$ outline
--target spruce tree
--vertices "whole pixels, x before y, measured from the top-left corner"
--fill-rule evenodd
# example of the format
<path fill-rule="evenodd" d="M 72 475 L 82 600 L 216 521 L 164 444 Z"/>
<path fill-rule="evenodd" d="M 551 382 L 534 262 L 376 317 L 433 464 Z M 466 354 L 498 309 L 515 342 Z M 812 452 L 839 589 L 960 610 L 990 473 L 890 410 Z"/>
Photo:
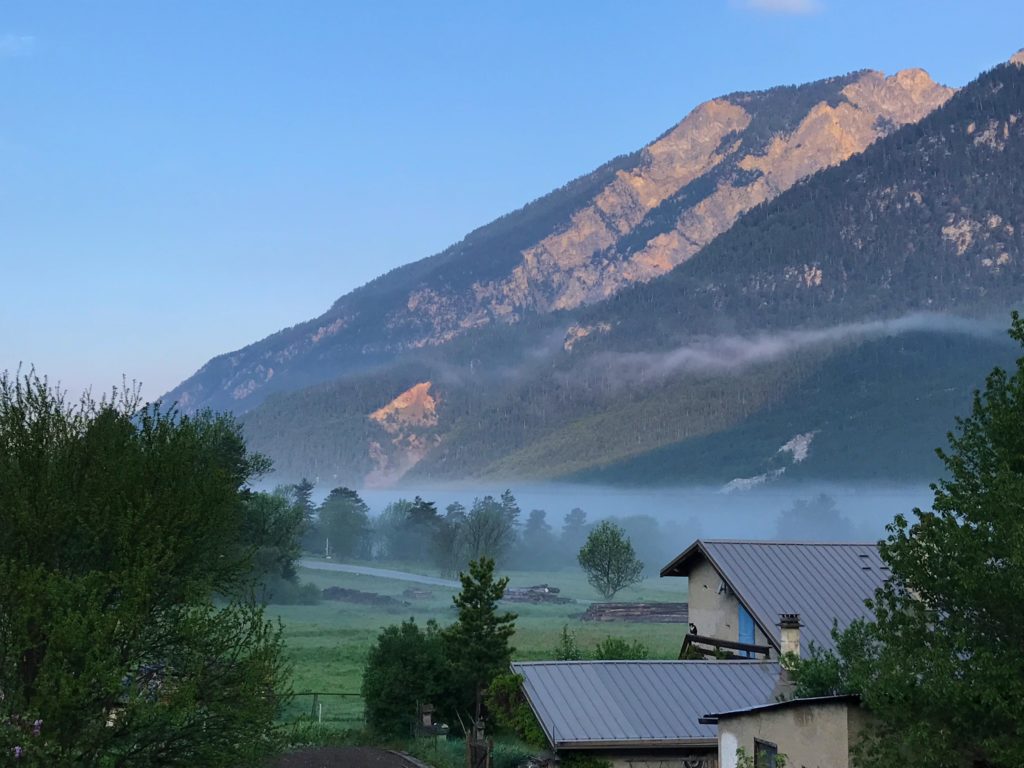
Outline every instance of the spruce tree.
<path fill-rule="evenodd" d="M 452 599 L 458 610 L 458 620 L 444 631 L 445 654 L 451 665 L 455 709 L 461 710 L 473 701 L 478 719 L 481 713 L 482 693 L 496 676 L 507 672 L 514 649 L 508 644 L 515 631 L 516 614 L 507 612 L 498 614 L 497 603 L 503 596 L 508 583 L 508 577 L 495 578 L 495 562 L 485 557 L 469 563 L 469 570 L 459 575 L 463 590 Z"/>

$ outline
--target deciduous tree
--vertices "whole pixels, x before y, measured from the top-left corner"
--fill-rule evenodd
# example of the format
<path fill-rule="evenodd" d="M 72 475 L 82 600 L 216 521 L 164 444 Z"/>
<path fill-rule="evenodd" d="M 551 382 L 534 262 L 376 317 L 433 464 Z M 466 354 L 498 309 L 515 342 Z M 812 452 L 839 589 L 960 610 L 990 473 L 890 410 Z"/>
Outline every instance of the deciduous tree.
<path fill-rule="evenodd" d="M 252 763 L 276 745 L 274 722 L 284 690 L 285 666 L 280 635 L 258 606 L 236 597 L 251 572 L 251 559 L 241 546 L 247 517 L 246 484 L 269 464 L 246 450 L 237 425 L 227 416 L 187 416 L 141 405 L 130 393 L 116 393 L 111 401 L 71 403 L 37 376 L 3 376 L 0 383 L 0 723 L 42 720 L 40 738 L 26 745 L 11 742 L 20 736 L 9 728 L 0 729 L 0 755 L 9 756 L 15 747 L 45 750 L 49 766 L 232 766 Z"/>
<path fill-rule="evenodd" d="M 589 583 L 606 599 L 611 599 L 619 590 L 641 581 L 644 564 L 637 559 L 631 542 L 620 527 L 605 519 L 589 535 L 578 555 L 578 562 L 585 572 Z"/>

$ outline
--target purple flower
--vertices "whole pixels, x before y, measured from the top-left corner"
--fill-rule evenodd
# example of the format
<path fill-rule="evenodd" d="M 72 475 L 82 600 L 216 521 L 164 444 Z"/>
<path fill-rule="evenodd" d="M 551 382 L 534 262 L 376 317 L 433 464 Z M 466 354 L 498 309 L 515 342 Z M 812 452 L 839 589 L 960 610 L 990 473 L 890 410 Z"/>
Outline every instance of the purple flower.
<path fill-rule="evenodd" d="M 34 736 L 40 736 L 42 727 L 43 721 L 42 719 L 36 719 L 33 724 L 32 732 Z"/>
<path fill-rule="evenodd" d="M 13 749 L 14 758 L 19 759 L 24 756 L 24 749 L 20 746 L 15 746 Z"/>

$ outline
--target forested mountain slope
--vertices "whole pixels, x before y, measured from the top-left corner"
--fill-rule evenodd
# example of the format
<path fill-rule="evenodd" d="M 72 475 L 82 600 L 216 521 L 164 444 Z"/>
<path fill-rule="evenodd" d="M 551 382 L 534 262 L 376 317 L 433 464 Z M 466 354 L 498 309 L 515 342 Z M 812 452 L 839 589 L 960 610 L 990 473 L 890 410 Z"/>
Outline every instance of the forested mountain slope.
<path fill-rule="evenodd" d="M 583 322 L 610 324 L 609 344 L 617 337 L 626 345 L 639 336 L 651 342 L 670 343 L 682 331 L 686 334 L 745 331 L 898 315 L 913 310 L 960 310 L 971 313 L 1016 302 L 1024 295 L 1024 81 L 1024 67 L 1013 62 L 987 72 L 922 121 L 903 128 L 844 163 L 801 182 L 775 200 L 754 209 L 682 267 L 656 282 L 627 289 L 612 301 L 583 313 Z"/>
<path fill-rule="evenodd" d="M 517 323 L 530 316 L 572 309 L 610 297 L 625 287 L 653 279 L 689 259 L 744 212 L 792 186 L 798 180 L 845 159 L 901 125 L 920 119 L 949 98 L 952 90 L 936 84 L 921 70 L 907 70 L 890 77 L 869 70 L 803 85 L 731 94 L 702 104 L 677 125 L 641 150 L 618 158 L 534 202 L 479 229 L 441 253 L 390 272 L 338 300 L 325 314 L 210 362 L 166 396 L 187 411 L 207 407 L 247 412 L 271 393 L 292 391 L 385 364 L 413 349 L 442 345 L 485 326 Z"/>
<path fill-rule="evenodd" d="M 409 349 L 389 363 L 295 393 L 276 395 L 244 418 L 253 446 L 272 455 L 284 475 L 313 474 L 353 483 L 478 477 L 527 478 L 569 477 L 652 482 L 774 472 L 779 447 L 810 431 L 809 458 L 786 473 L 906 477 L 931 471 L 930 453 L 990 366 L 1008 359 L 1003 342 L 972 342 L 977 330 L 931 315 L 882 323 L 915 310 L 993 317 L 1004 326 L 1024 287 L 1024 179 L 1024 69 L 1011 63 L 984 74 L 919 123 L 899 129 L 840 165 L 817 174 L 743 215 L 733 227 L 664 276 L 623 290 L 605 301 L 523 316 L 519 324 L 487 324 L 442 344 Z M 886 451 L 921 450 L 926 443 L 929 454 L 917 461 L 879 461 Z"/>

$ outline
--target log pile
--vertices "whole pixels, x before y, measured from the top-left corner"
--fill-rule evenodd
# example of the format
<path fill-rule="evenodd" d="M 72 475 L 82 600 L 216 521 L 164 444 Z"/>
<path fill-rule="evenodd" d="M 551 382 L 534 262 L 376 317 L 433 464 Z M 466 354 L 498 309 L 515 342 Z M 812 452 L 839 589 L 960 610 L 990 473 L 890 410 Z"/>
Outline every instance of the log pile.
<path fill-rule="evenodd" d="M 433 599 L 433 592 L 429 590 L 417 588 L 406 588 L 402 594 L 404 598 L 415 600 Z"/>
<path fill-rule="evenodd" d="M 688 603 L 677 603 L 659 602 L 657 603 L 593 603 L 580 618 L 585 621 L 621 621 L 641 623 L 688 623 Z"/>
<path fill-rule="evenodd" d="M 339 587 L 329 587 L 322 590 L 322 598 L 326 600 L 338 601 L 366 605 L 371 605 L 385 607 L 397 607 L 408 606 L 409 602 L 404 602 L 390 596 Z"/>
<path fill-rule="evenodd" d="M 545 584 L 521 588 L 507 588 L 504 595 L 504 600 L 512 602 L 546 603 L 561 604 L 576 602 L 571 598 L 560 596 L 560 589 Z"/>

